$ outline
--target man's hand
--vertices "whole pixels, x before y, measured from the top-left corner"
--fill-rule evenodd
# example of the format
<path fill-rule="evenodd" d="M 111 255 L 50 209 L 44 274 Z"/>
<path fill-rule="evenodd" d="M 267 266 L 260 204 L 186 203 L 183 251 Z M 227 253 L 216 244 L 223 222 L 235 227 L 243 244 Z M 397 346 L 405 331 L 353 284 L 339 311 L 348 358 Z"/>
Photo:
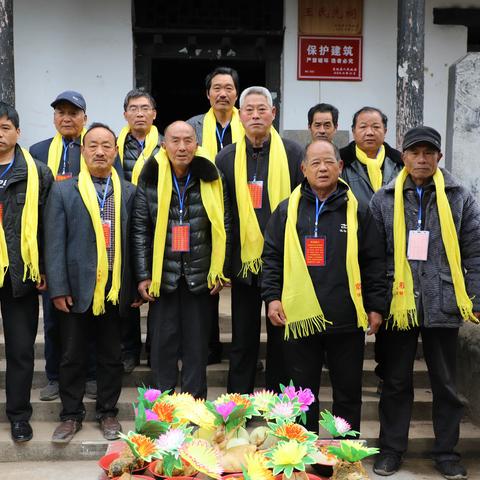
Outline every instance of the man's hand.
<path fill-rule="evenodd" d="M 130 306 L 133 308 L 137 308 L 146 303 L 139 295 L 138 298 L 137 296 L 133 302 L 132 302 Z"/>
<path fill-rule="evenodd" d="M 70 309 L 73 305 L 73 300 L 71 296 L 61 296 L 52 299 L 55 307 L 58 310 L 68 313 L 70 312 Z"/>
<path fill-rule="evenodd" d="M 36 283 L 36 288 L 39 292 L 43 292 L 47 290 L 47 285 L 46 276 L 45 274 L 41 274 L 40 277 L 40 281 Z"/>
<path fill-rule="evenodd" d="M 273 325 L 278 327 L 285 326 L 286 318 L 281 301 L 277 300 L 273 300 L 268 305 L 268 317 L 272 324 Z"/>
<path fill-rule="evenodd" d="M 367 335 L 371 335 L 377 333 L 383 321 L 383 318 L 381 314 L 377 312 L 371 312 L 367 313 L 368 318 L 369 328 L 367 332 Z"/>
<path fill-rule="evenodd" d="M 151 302 L 155 301 L 155 298 L 151 296 L 148 292 L 149 288 L 151 284 L 151 279 L 141 281 L 138 285 L 138 291 L 142 299 L 146 302 Z"/>
<path fill-rule="evenodd" d="M 210 291 L 210 295 L 216 295 L 223 289 L 223 285 L 219 280 L 215 285 Z"/>

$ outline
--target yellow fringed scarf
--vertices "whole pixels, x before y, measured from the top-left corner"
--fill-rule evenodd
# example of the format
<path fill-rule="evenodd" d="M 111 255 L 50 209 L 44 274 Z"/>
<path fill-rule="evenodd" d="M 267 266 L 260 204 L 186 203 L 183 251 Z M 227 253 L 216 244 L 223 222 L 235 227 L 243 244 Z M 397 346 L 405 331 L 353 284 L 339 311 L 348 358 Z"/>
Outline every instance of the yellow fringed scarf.
<path fill-rule="evenodd" d="M 284 245 L 284 267 L 283 274 L 282 305 L 286 316 L 285 339 L 289 338 L 291 333 L 295 339 L 308 336 L 324 330 L 327 323 L 332 324 L 325 317 L 317 298 L 310 274 L 308 270 L 296 228 L 299 204 L 301 196 L 301 184 L 295 188 L 290 198 L 288 206 Z M 358 327 L 366 330 L 368 326 L 368 320 L 363 303 L 361 284 L 361 277 L 358 259 L 358 221 L 357 217 L 358 201 L 349 189 L 347 193 L 347 210 L 346 215 L 347 229 L 346 269 L 348 278 L 350 294 L 356 310 Z"/>
<path fill-rule="evenodd" d="M 108 259 L 104 233 L 101 221 L 100 210 L 96 190 L 92 180 L 90 174 L 87 170 L 82 170 L 78 177 L 78 186 L 80 194 L 91 218 L 96 240 L 97 260 L 97 270 L 96 281 L 93 300 L 93 315 L 99 315 L 105 313 L 105 289 L 108 278 Z M 107 296 L 107 300 L 114 304 L 118 303 L 121 281 L 121 264 L 122 260 L 121 239 L 121 185 L 119 177 L 115 169 L 112 168 L 111 175 L 114 199 L 115 243 L 114 257 L 111 288 Z"/>
<path fill-rule="evenodd" d="M 221 177 L 211 182 L 200 180 L 200 191 L 203 205 L 211 224 L 212 247 L 210 268 L 207 279 L 208 287 L 212 288 L 219 282 L 223 283 L 228 281 L 223 272 L 226 249 L 226 233 L 224 223 L 224 210 L 223 189 Z M 157 202 L 158 206 L 153 245 L 153 255 L 152 280 L 149 290 L 149 294 L 155 297 L 159 297 L 162 276 L 164 255 L 170 204 L 172 192 L 172 174 L 171 165 L 165 149 L 161 148 L 154 158 L 158 164 Z M 199 146 L 194 155 L 210 159 L 206 151 Z"/>
<path fill-rule="evenodd" d="M 208 151 L 210 158 L 214 160 L 218 152 L 217 147 L 216 124 L 217 121 L 212 107 L 205 115 L 203 121 L 202 140 L 202 147 Z M 233 107 L 230 124 L 232 136 L 232 143 L 237 143 L 244 135 L 244 129 L 239 117 L 238 108 Z"/>
<path fill-rule="evenodd" d="M 152 125 L 149 132 L 146 137 L 143 151 L 140 154 L 134 166 L 132 173 L 132 178 L 131 182 L 135 185 L 137 185 L 139 177 L 145 163 L 152 154 L 158 144 L 159 138 L 158 130 L 156 126 Z M 121 162 L 123 167 L 124 151 L 125 141 L 127 136 L 130 131 L 130 127 L 128 126 L 123 127 L 118 137 L 117 142 L 118 150 Z"/>
<path fill-rule="evenodd" d="M 262 263 L 261 258 L 264 241 L 252 203 L 248 187 L 247 170 L 246 143 L 244 136 L 236 145 L 236 150 L 234 162 L 234 171 L 236 195 L 239 216 L 241 253 L 242 268 L 240 274 L 245 278 L 250 270 L 254 275 L 260 272 Z M 290 177 L 287 155 L 282 139 L 272 126 L 270 132 L 271 136 L 268 172 L 268 194 L 271 212 L 273 212 L 281 201 L 287 198 L 291 194 Z"/>
<path fill-rule="evenodd" d="M 57 176 L 62 156 L 63 148 L 63 138 L 61 134 L 57 132 L 52 141 L 49 147 L 48 156 L 48 166 L 52 172 L 55 179 Z M 84 168 L 84 160 L 83 155 L 81 155 L 80 162 L 80 169 Z M 84 128 L 81 134 L 81 144 L 83 144 L 83 138 L 87 130 Z"/>
<path fill-rule="evenodd" d="M 393 326 L 401 330 L 406 330 L 413 326 L 418 326 L 418 321 L 414 293 L 414 284 L 410 266 L 406 254 L 406 231 L 404 205 L 403 188 L 408 173 L 404 167 L 396 179 L 394 197 L 394 221 L 393 226 L 394 248 L 394 281 L 392 291 L 392 300 L 390 308 L 390 316 L 393 320 Z M 478 323 L 477 319 L 473 314 L 473 305 L 466 291 L 457 233 L 445 189 L 444 176 L 438 167 L 433 177 L 435 185 L 437 206 L 443 243 L 450 269 L 453 282 L 456 300 L 462 319 Z"/>
<path fill-rule="evenodd" d="M 369 178 L 372 187 L 375 192 L 379 190 L 382 186 L 383 182 L 383 177 L 381 169 L 385 158 L 385 149 L 384 145 L 381 146 L 375 159 L 370 159 L 364 151 L 362 151 L 356 144 L 355 149 L 357 159 L 363 164 L 367 166 L 367 171 Z"/>
<path fill-rule="evenodd" d="M 21 223 L 21 255 L 24 265 L 24 272 L 23 281 L 29 279 L 36 283 L 40 281 L 38 242 L 38 211 L 39 189 L 39 177 L 37 168 L 35 162 L 30 154 L 27 150 L 22 148 L 21 150 L 26 162 L 27 168 L 27 182 L 25 202 L 22 212 Z M 8 251 L 3 226 L 0 222 L 0 287 L 3 287 L 4 278 L 9 265 Z"/>

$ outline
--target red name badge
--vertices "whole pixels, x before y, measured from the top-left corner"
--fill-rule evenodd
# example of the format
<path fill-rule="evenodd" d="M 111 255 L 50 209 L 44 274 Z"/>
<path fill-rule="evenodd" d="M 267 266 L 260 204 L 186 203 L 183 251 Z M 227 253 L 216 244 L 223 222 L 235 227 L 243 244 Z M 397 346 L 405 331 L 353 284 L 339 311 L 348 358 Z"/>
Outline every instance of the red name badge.
<path fill-rule="evenodd" d="M 73 174 L 70 172 L 66 172 L 68 173 L 58 174 L 56 176 L 56 181 L 60 181 L 59 182 L 67 180 L 71 178 L 72 178 Z"/>
<path fill-rule="evenodd" d="M 0 202 L 0 222 L 3 226 L 3 211 L 4 207 L 3 202 Z"/>
<path fill-rule="evenodd" d="M 177 252 L 189 252 L 190 248 L 189 241 L 190 240 L 189 235 L 189 224 L 174 225 L 172 228 L 172 251 Z"/>
<path fill-rule="evenodd" d="M 305 239 L 305 258 L 307 266 L 318 266 L 322 267 L 326 265 L 326 237 L 324 236 L 317 237 L 311 236 L 307 236 Z"/>
<path fill-rule="evenodd" d="M 252 203 L 254 209 L 258 209 L 262 208 L 263 183 L 263 181 L 250 181 L 252 182 L 248 182 L 248 186 Z"/>
<path fill-rule="evenodd" d="M 105 241 L 106 247 L 107 249 L 111 247 L 111 221 L 109 220 L 102 220 L 102 225 Z"/>

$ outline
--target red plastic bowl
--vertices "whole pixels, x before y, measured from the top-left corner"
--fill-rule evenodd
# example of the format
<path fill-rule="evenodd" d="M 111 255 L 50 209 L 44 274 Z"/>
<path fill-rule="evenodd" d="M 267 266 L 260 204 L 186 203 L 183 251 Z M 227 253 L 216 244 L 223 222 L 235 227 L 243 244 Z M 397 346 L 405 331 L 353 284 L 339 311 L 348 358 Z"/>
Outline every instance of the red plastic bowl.
<path fill-rule="evenodd" d="M 135 475 L 135 474 L 130 478 L 135 479 L 148 480 L 152 480 L 152 477 L 144 475 Z M 114 477 L 110 480 L 118 480 L 122 477 Z"/>
<path fill-rule="evenodd" d="M 108 474 L 109 468 L 112 462 L 120 456 L 120 452 L 113 452 L 113 453 L 105 455 L 99 459 L 98 464 L 104 471 L 107 476 Z M 134 475 L 141 474 L 145 471 L 148 465 L 146 462 L 143 467 L 136 469 L 132 472 Z M 119 477 L 114 477 L 117 478 Z"/>
<path fill-rule="evenodd" d="M 157 479 L 164 479 L 185 480 L 190 480 L 195 478 L 196 477 L 188 476 L 179 476 L 169 477 L 161 475 L 157 473 L 156 473 L 155 469 L 157 461 L 152 461 L 148 466 L 148 471 Z"/>

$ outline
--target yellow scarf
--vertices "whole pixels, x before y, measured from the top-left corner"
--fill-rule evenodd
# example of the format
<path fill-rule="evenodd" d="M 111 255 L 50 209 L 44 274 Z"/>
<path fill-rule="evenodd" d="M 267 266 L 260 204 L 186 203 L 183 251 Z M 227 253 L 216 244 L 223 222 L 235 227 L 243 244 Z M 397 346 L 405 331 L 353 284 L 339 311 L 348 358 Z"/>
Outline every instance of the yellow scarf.
<path fill-rule="evenodd" d="M 159 138 L 158 130 L 156 126 L 152 125 L 145 139 L 144 148 L 140 154 L 134 166 L 132 173 L 132 178 L 131 182 L 135 185 L 137 185 L 139 177 L 145 163 L 152 154 L 158 144 Z M 118 150 L 121 162 L 123 167 L 125 139 L 130 131 L 130 127 L 128 126 L 123 127 L 118 137 L 117 142 Z"/>
<path fill-rule="evenodd" d="M 55 179 L 57 175 L 59 168 L 62 155 L 63 147 L 63 138 L 61 134 L 57 132 L 52 141 L 49 147 L 48 156 L 48 166 L 51 170 Z M 83 155 L 81 155 L 80 162 L 80 169 L 84 169 L 84 160 Z M 83 138 L 87 130 L 84 128 L 81 134 L 81 143 L 83 143 Z"/>
<path fill-rule="evenodd" d="M 39 188 L 39 177 L 37 168 L 35 162 L 30 154 L 27 150 L 22 148 L 21 150 L 26 162 L 27 168 L 27 182 L 25 202 L 22 212 L 21 223 L 21 255 L 24 265 L 24 271 L 23 282 L 28 278 L 37 284 L 40 280 L 38 240 L 38 210 Z M 0 222 L 0 287 L 3 287 L 4 278 L 9 265 L 8 251 L 3 226 Z"/>
<path fill-rule="evenodd" d="M 208 112 L 205 114 L 203 122 L 202 139 L 202 147 L 206 149 L 209 152 L 210 158 L 214 160 L 218 152 L 217 148 L 216 123 L 217 121 L 212 107 Z M 230 124 L 232 136 L 232 143 L 236 143 L 241 139 L 245 132 L 239 117 L 238 108 L 233 107 Z"/>
<path fill-rule="evenodd" d="M 236 150 L 234 162 L 234 170 L 236 197 L 239 216 L 241 253 L 242 268 L 240 273 L 245 278 L 250 270 L 254 274 L 260 273 L 262 262 L 261 258 L 264 241 L 253 206 L 248 188 L 247 173 L 246 140 L 244 136 L 236 145 Z M 282 139 L 272 126 L 270 132 L 271 136 L 269 157 L 268 176 L 268 194 L 271 212 L 273 212 L 281 201 L 287 198 L 291 194 L 290 179 L 287 156 Z"/>
<path fill-rule="evenodd" d="M 100 210 L 96 190 L 88 170 L 82 170 L 78 177 L 78 188 L 83 201 L 90 215 L 96 239 L 97 261 L 97 270 L 96 281 L 93 300 L 93 315 L 99 315 L 105 313 L 105 289 L 108 278 L 108 259 L 104 233 L 101 221 Z M 119 294 L 121 282 L 121 264 L 122 260 L 121 241 L 121 185 L 119 177 L 115 169 L 112 169 L 111 175 L 113 190 L 115 213 L 114 211 L 115 231 L 115 246 L 111 288 L 107 296 L 107 300 L 114 304 L 118 303 Z"/>
<path fill-rule="evenodd" d="M 357 159 L 363 164 L 367 166 L 367 171 L 369 178 L 372 187 L 375 192 L 379 190 L 382 186 L 383 182 L 383 177 L 381 169 L 385 158 L 385 150 L 384 145 L 381 146 L 375 159 L 372 159 L 367 156 L 367 154 L 356 145 L 355 150 Z"/>
<path fill-rule="evenodd" d="M 325 317 L 317 298 L 310 274 L 308 270 L 296 228 L 299 202 L 301 197 L 301 184 L 295 188 L 290 198 L 288 206 L 284 245 L 284 267 L 283 274 L 282 305 L 286 316 L 285 339 L 289 339 L 290 333 L 295 338 L 308 336 L 324 330 L 327 323 L 332 324 Z M 350 188 L 347 192 L 347 210 L 346 214 L 347 226 L 347 236 L 346 267 L 350 294 L 356 310 L 358 327 L 366 330 L 368 326 L 368 321 L 363 302 L 361 284 L 361 277 L 358 259 L 358 222 L 357 215 L 358 203 Z"/>
<path fill-rule="evenodd" d="M 390 308 L 390 316 L 393 320 L 393 326 L 401 330 L 406 330 L 410 328 L 410 324 L 418 327 L 418 321 L 414 295 L 414 284 L 410 266 L 406 254 L 406 231 L 404 205 L 403 188 L 408 173 L 404 167 L 395 181 L 393 234 L 394 242 L 394 281 L 392 291 L 392 300 Z M 457 233 L 445 189 L 444 176 L 438 167 L 433 177 L 435 185 L 437 206 L 443 243 L 450 269 L 453 282 L 456 300 L 462 319 L 479 323 L 473 313 L 473 305 L 466 291 Z"/>
<path fill-rule="evenodd" d="M 172 192 L 172 174 L 171 165 L 165 149 L 161 148 L 154 158 L 158 164 L 157 202 L 158 206 L 153 245 L 153 255 L 152 280 L 149 290 L 150 296 L 159 297 L 162 276 L 164 255 L 170 204 Z M 226 248 L 226 235 L 224 223 L 224 206 L 222 182 L 220 178 L 211 182 L 200 180 L 200 191 L 203 205 L 211 224 L 212 247 L 210 269 L 207 277 L 208 287 L 212 288 L 216 283 L 228 281 L 223 272 Z M 199 146 L 194 154 L 208 159 L 208 153 Z"/>

